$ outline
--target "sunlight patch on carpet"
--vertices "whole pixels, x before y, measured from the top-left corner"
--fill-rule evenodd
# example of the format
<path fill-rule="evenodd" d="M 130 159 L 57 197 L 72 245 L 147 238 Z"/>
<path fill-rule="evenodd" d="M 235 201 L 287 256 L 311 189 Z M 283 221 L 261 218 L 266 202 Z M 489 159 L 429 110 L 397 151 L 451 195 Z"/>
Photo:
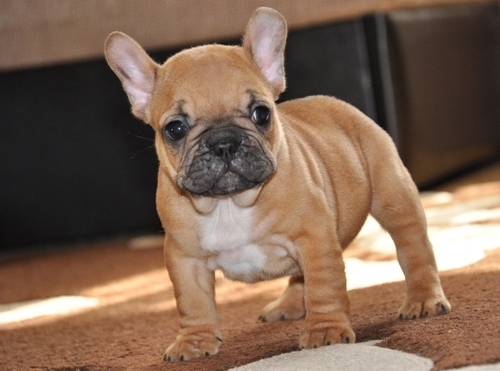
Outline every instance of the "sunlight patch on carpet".
<path fill-rule="evenodd" d="M 500 196 L 495 188 L 492 192 L 490 184 L 473 187 L 464 187 L 459 196 L 446 192 L 431 192 L 422 194 L 421 198 L 425 208 L 428 224 L 429 237 L 433 245 L 439 271 L 443 271 L 460 268 L 473 264 L 486 257 L 486 253 L 500 247 Z M 404 277 L 395 259 L 395 246 L 389 234 L 383 230 L 374 218 L 370 216 L 356 239 L 347 251 L 345 260 L 348 289 L 367 287 L 372 285 L 403 280 Z M 378 257 L 383 257 L 385 261 L 376 261 Z"/>
<path fill-rule="evenodd" d="M 169 285 L 168 275 L 166 269 L 158 269 L 148 272 L 146 272 L 115 280 L 80 291 L 81 295 L 96 297 L 100 299 L 102 303 L 107 305 L 111 304 L 115 304 L 131 300 L 150 295 L 154 295 L 166 291 Z"/>
<path fill-rule="evenodd" d="M 45 299 L 40 299 L 14 303 L 4 304 L 0 304 L 0 324 L 4 324 L 23 321 L 40 317 L 45 316 L 63 315 L 94 307 L 96 307 L 99 303 L 98 299 L 79 296 L 62 296 Z"/>

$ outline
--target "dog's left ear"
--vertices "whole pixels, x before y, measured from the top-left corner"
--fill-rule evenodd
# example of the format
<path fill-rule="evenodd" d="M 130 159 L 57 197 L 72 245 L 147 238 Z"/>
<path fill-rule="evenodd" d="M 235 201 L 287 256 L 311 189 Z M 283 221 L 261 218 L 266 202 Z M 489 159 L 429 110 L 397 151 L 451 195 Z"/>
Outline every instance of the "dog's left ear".
<path fill-rule="evenodd" d="M 284 55 L 287 33 L 287 27 L 286 22 L 282 15 L 276 11 L 270 8 L 261 7 L 256 10 L 249 21 L 246 30 L 243 41 L 243 47 L 252 57 L 262 74 L 273 90 L 275 100 L 285 89 L 286 85 L 284 67 Z"/>

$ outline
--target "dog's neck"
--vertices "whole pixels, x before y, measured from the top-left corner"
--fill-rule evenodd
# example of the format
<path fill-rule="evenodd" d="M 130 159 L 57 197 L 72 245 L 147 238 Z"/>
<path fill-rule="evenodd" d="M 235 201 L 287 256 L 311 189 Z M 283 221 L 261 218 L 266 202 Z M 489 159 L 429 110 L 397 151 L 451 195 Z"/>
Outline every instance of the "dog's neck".
<path fill-rule="evenodd" d="M 261 186 L 254 188 L 232 195 L 217 197 L 206 197 L 208 196 L 191 197 L 192 204 L 198 212 L 203 215 L 209 215 L 213 213 L 216 209 L 220 202 L 224 202 L 229 200 L 235 205 L 240 208 L 248 208 L 254 205 L 261 191 Z"/>

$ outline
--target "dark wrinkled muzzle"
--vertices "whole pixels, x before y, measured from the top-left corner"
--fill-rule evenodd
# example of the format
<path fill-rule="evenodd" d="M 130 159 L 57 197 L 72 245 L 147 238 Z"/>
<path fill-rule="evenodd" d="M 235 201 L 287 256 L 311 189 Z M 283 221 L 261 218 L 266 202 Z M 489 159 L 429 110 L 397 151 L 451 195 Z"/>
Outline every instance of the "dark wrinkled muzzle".
<path fill-rule="evenodd" d="M 258 139 L 253 134 L 237 127 L 228 127 L 220 129 L 214 129 L 207 132 L 200 138 L 198 147 L 194 150 L 185 170 L 185 174 L 179 178 L 179 186 L 196 195 L 225 195 L 256 187 L 266 180 L 274 171 L 274 166 Z"/>

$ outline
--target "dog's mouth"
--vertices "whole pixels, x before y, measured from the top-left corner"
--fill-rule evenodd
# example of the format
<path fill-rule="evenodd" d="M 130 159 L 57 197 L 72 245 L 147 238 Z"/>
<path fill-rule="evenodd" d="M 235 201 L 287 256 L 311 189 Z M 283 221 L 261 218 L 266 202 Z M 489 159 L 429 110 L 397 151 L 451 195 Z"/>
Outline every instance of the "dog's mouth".
<path fill-rule="evenodd" d="M 232 171 L 228 171 L 218 179 L 210 188 L 203 192 L 197 194 L 206 196 L 221 195 L 225 195 L 234 193 L 255 187 L 262 183 L 259 181 L 250 181 L 244 177 Z"/>
<path fill-rule="evenodd" d="M 254 135 L 249 134 L 238 128 L 229 128 L 211 133 L 200 139 L 198 146 L 194 150 L 189 162 L 183 169 L 178 180 L 179 186 L 195 195 L 211 196 L 231 194 L 259 186 L 274 172 L 275 167 L 271 155 Z"/>

